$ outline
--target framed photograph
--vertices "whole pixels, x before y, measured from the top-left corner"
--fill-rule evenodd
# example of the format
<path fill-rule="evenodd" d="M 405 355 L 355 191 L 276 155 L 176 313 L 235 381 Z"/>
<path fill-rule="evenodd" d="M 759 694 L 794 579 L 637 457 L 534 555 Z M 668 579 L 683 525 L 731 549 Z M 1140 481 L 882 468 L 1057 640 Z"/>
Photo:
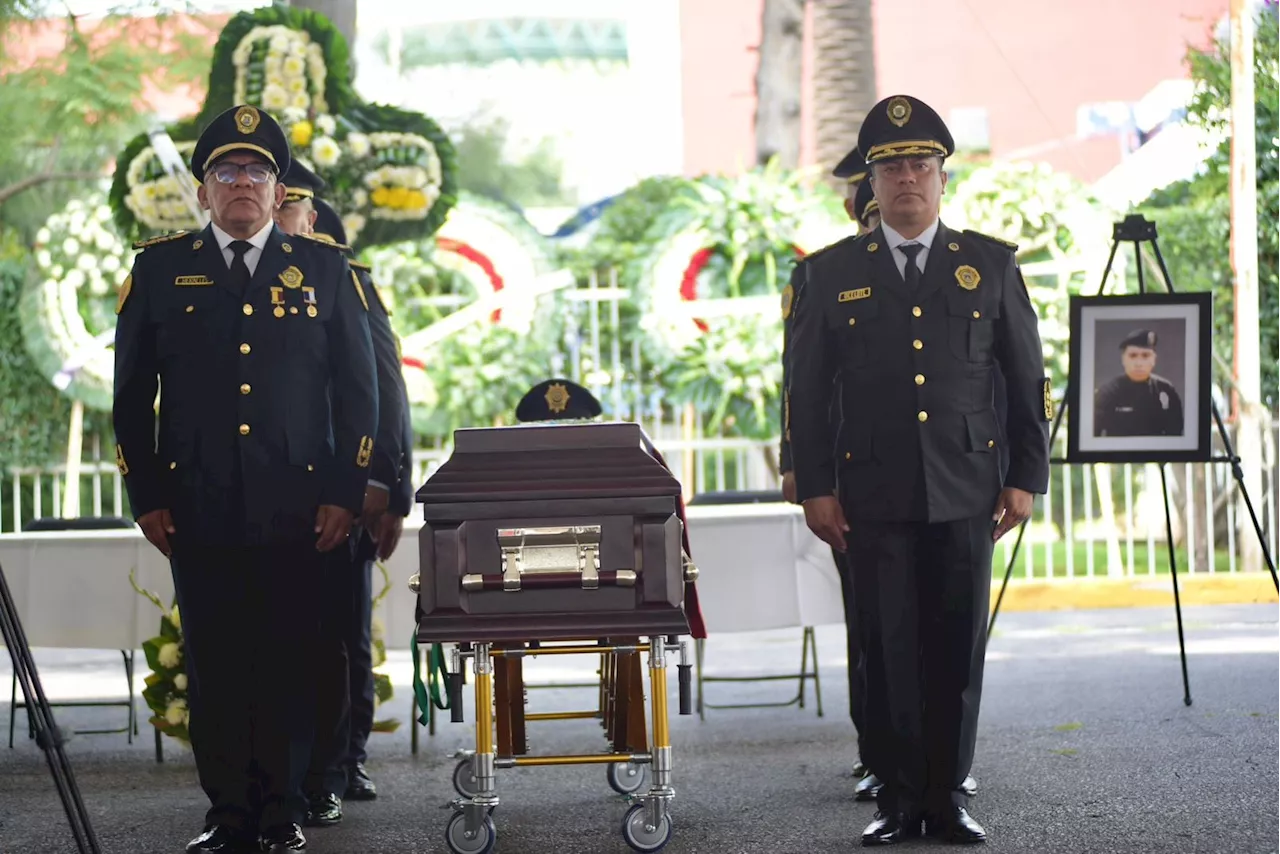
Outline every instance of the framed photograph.
<path fill-rule="evenodd" d="M 1070 373 L 1068 383 L 1068 462 L 1134 462 L 1209 461 L 1210 456 L 1212 296 L 1202 293 L 1086 297 L 1074 296 L 1070 298 Z"/>

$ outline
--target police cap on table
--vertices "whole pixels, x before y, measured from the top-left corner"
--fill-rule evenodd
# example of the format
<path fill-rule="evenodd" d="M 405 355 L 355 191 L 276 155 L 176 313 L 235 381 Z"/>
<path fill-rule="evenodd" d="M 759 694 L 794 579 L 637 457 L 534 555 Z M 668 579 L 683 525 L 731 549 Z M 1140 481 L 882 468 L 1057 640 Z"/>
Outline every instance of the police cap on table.
<path fill-rule="evenodd" d="M 285 204 L 299 201 L 303 199 L 311 199 L 322 194 L 327 187 L 326 182 L 299 160 L 293 159 L 287 172 L 281 174 L 279 181 L 286 186 Z"/>
<path fill-rule="evenodd" d="M 908 95 L 895 95 L 878 102 L 868 114 L 861 128 L 858 139 L 858 149 L 863 153 L 868 164 L 896 158 L 938 156 L 944 159 L 955 152 L 953 137 L 939 115 L 923 101 Z"/>
<path fill-rule="evenodd" d="M 1132 332 L 1120 342 L 1119 349 L 1123 350 L 1129 347 L 1136 347 L 1146 349 L 1156 349 L 1158 338 L 1157 334 L 1153 331 L 1145 329 L 1139 329 Z"/>
<path fill-rule="evenodd" d="M 195 146 L 191 161 L 191 171 L 198 181 L 203 182 L 206 171 L 228 154 L 247 152 L 255 154 L 274 167 L 277 175 L 287 173 L 291 165 L 290 149 L 284 133 L 278 122 L 266 111 L 247 105 L 240 105 L 228 109 L 214 118 L 201 134 Z"/>
<path fill-rule="evenodd" d="M 599 402 L 589 390 L 567 379 L 553 378 L 538 384 L 525 394 L 516 408 L 516 419 L 521 422 L 586 419 L 594 418 L 603 412 Z"/>

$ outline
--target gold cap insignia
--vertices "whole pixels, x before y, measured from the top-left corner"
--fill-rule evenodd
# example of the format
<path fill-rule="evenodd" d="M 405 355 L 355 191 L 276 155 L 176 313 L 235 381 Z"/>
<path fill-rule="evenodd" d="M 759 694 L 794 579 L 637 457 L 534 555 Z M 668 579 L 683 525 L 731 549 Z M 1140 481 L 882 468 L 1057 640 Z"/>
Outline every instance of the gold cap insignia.
<path fill-rule="evenodd" d="M 120 314 L 131 292 L 132 282 L 132 275 L 128 274 L 119 289 L 116 310 L 116 315 Z"/>
<path fill-rule="evenodd" d="M 792 312 L 794 297 L 794 287 L 789 283 L 782 292 L 781 305 L 782 318 L 785 320 L 788 319 Z"/>
<path fill-rule="evenodd" d="M 126 461 L 122 447 L 120 444 L 116 444 L 115 448 L 116 454 L 116 460 L 118 471 L 123 477 L 129 474 L 129 468 Z"/>
<path fill-rule="evenodd" d="M 878 250 L 879 247 L 877 242 L 871 242 L 867 247 L 867 252 L 874 252 Z"/>
<path fill-rule="evenodd" d="M 356 464 L 361 468 L 366 468 L 369 466 L 374 446 L 373 440 L 367 436 L 362 436 L 359 447 Z"/>
<path fill-rule="evenodd" d="M 246 135 L 254 133 L 260 124 L 261 119 L 258 110 L 250 106 L 242 106 L 236 111 L 234 119 L 237 128 L 240 133 Z"/>
<path fill-rule="evenodd" d="M 965 265 L 958 268 L 955 272 L 955 276 L 958 283 L 961 288 L 967 290 L 973 290 L 977 288 L 981 280 L 978 271 L 970 265 Z"/>
<path fill-rule="evenodd" d="M 559 383 L 553 383 L 548 388 L 545 395 L 549 410 L 554 413 L 559 413 L 565 411 L 570 398 L 570 394 L 565 386 Z"/>
<path fill-rule="evenodd" d="M 300 287 L 304 277 L 301 271 L 295 266 L 291 266 L 279 274 L 279 279 L 286 288 L 295 289 Z"/>
<path fill-rule="evenodd" d="M 888 117 L 891 123 L 900 128 L 906 125 L 910 120 L 912 112 L 912 108 L 909 102 L 903 96 L 896 96 L 890 100 L 886 108 Z"/>

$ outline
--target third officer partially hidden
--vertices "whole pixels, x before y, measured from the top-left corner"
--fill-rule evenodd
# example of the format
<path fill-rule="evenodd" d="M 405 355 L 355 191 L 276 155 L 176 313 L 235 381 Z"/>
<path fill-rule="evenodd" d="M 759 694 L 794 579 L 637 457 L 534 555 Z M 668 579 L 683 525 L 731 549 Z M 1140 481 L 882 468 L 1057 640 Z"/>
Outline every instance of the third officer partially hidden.
<path fill-rule="evenodd" d="M 891 844 L 927 831 L 953 842 L 980 842 L 987 834 L 968 814 L 961 786 L 972 765 L 982 681 L 993 542 L 1030 516 L 1034 493 L 1044 493 L 1048 484 L 1047 390 L 1037 318 L 1008 244 L 975 233 L 952 231 L 937 219 L 946 180 L 942 162 L 954 151 L 951 135 L 935 111 L 917 99 L 899 94 L 874 106 L 858 135 L 882 218 L 880 228 L 813 254 L 802 264 L 806 285 L 796 304 L 790 356 L 790 431 L 798 494 L 811 530 L 835 548 L 848 551 L 866 667 L 864 760 L 883 782 L 876 819 L 863 832 L 864 845 Z M 995 408 L 993 372 L 998 364 L 1007 380 L 1008 422 L 1003 426 Z M 839 394 L 841 419 L 828 417 L 833 394 Z M 999 447 L 1009 447 L 1009 468 L 1003 476 Z"/>
<path fill-rule="evenodd" d="M 1119 437 L 1146 436 L 1180 436 L 1184 434 L 1183 407 L 1180 397 L 1173 383 L 1153 373 L 1157 360 L 1158 335 L 1153 331 L 1139 328 L 1120 342 L 1121 362 L 1124 373 L 1106 382 L 1095 390 L 1094 419 L 1094 432 L 1096 436 Z"/>

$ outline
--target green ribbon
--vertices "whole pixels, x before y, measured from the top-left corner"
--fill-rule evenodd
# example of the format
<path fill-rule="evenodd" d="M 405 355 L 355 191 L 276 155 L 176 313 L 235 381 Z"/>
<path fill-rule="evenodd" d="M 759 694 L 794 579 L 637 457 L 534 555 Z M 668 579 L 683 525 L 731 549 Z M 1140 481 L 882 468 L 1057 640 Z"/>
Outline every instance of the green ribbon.
<path fill-rule="evenodd" d="M 432 706 L 441 711 L 448 710 L 450 706 L 446 691 L 445 699 L 441 700 L 441 679 L 446 672 L 443 648 L 441 644 L 432 644 L 427 655 L 427 664 L 428 674 L 426 683 L 422 680 L 421 673 L 422 657 L 419 653 L 416 628 L 410 644 L 414 664 L 413 679 L 413 689 L 418 709 L 422 711 L 417 720 L 420 725 L 426 726 L 429 721 Z"/>

